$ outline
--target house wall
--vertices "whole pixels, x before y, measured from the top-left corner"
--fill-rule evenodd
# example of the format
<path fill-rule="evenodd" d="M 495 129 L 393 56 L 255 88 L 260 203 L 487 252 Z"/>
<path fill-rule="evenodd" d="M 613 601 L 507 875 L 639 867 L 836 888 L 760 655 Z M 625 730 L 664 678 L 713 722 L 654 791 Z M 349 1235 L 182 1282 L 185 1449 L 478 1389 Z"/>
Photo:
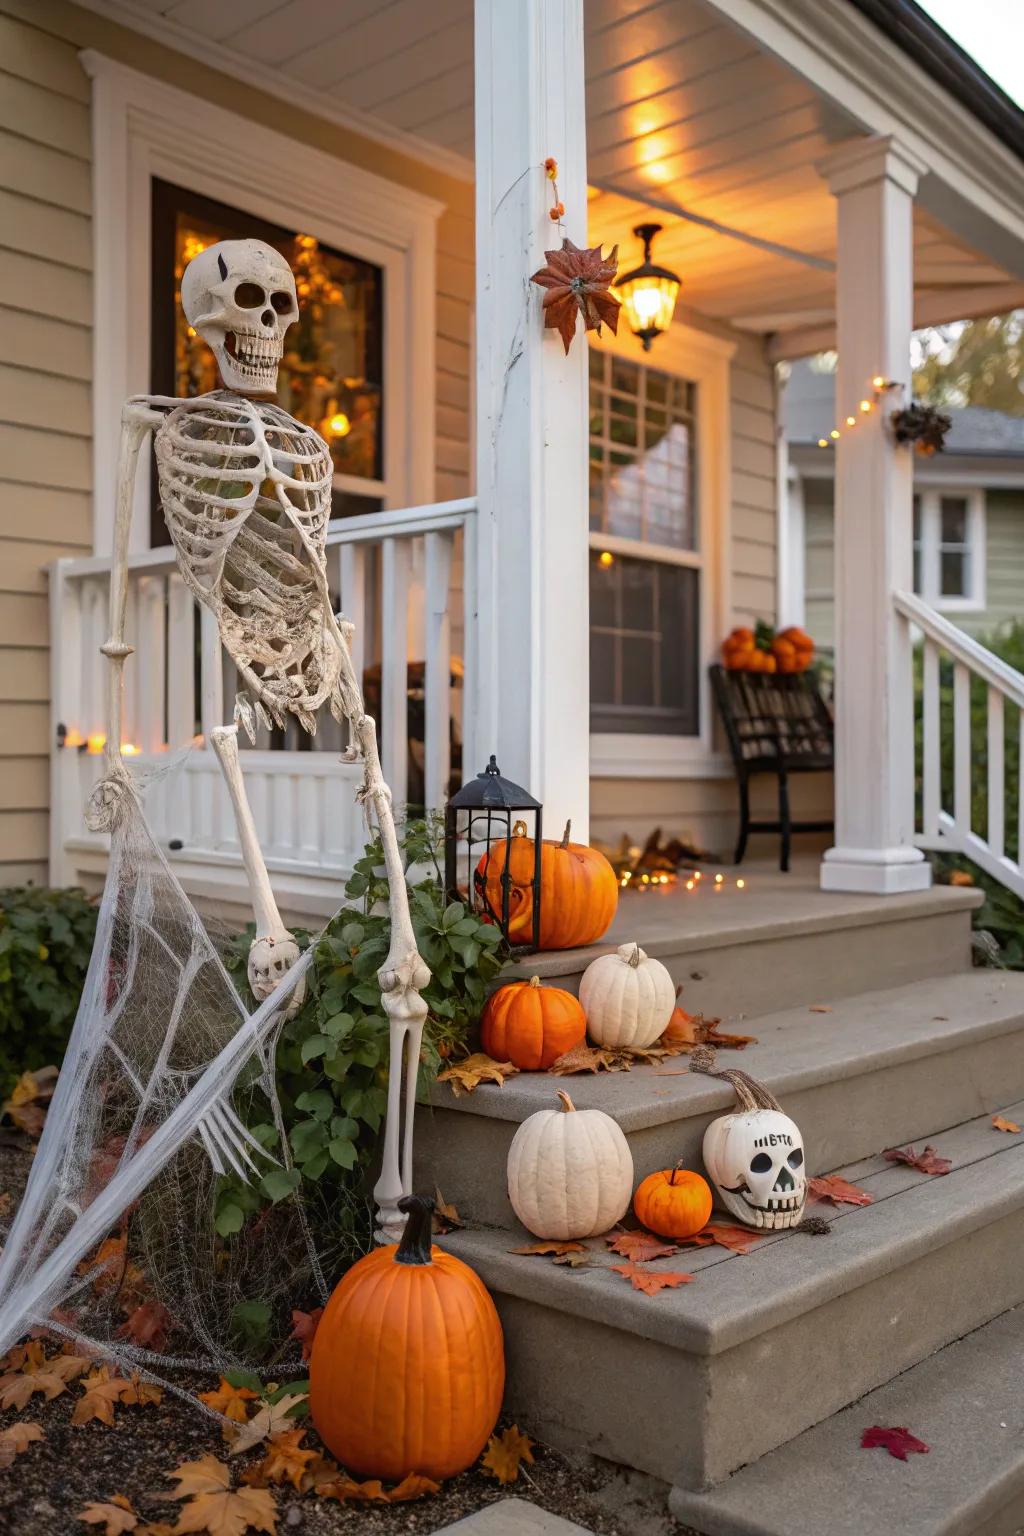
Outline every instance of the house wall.
<path fill-rule="evenodd" d="M 89 82 L 77 60 L 78 49 L 90 48 L 446 204 L 438 226 L 436 333 L 436 497 L 443 500 L 469 493 L 470 345 L 473 274 L 473 188 L 399 153 L 249 87 L 63 0 L 0 0 L 0 884 L 46 879 L 49 733 L 48 624 L 45 566 L 62 555 L 92 552 L 90 402 L 92 287 Z"/>

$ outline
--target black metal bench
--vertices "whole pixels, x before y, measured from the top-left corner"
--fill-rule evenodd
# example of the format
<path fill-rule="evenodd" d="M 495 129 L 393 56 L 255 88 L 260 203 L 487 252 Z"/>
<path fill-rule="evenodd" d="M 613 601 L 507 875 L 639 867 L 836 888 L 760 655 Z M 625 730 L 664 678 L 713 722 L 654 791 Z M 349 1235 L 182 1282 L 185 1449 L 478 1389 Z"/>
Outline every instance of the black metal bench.
<path fill-rule="evenodd" d="M 793 821 L 790 814 L 788 777 L 792 774 L 832 771 L 834 760 L 832 718 L 813 673 L 781 675 L 728 670 L 718 663 L 710 668 L 713 692 L 723 722 L 736 772 L 740 799 L 740 829 L 734 858 L 737 865 L 743 860 L 750 832 L 781 833 L 780 869 L 788 871 L 791 835 L 795 831 L 833 831 L 833 820 Z M 750 820 L 749 780 L 757 774 L 770 774 L 777 776 L 779 813 L 778 821 Z"/>

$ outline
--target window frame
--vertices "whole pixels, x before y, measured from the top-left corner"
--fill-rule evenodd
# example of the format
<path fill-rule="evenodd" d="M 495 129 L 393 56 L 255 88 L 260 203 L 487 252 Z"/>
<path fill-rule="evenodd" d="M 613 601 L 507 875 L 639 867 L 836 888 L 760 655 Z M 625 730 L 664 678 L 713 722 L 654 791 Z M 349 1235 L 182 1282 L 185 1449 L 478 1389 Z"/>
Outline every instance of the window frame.
<path fill-rule="evenodd" d="M 111 553 L 121 407 L 128 395 L 150 392 L 151 318 L 151 202 L 153 177 L 167 181 L 276 225 L 311 233 L 324 243 L 384 269 L 383 403 L 385 428 L 383 481 L 354 481 L 361 494 L 381 494 L 386 510 L 431 502 L 434 496 L 435 436 L 436 225 L 444 204 L 90 50 L 80 57 L 93 82 L 94 332 L 93 407 L 94 553 Z M 149 462 L 142 459 L 137 478 L 131 541 L 132 552 L 149 549 Z"/>
<path fill-rule="evenodd" d="M 697 537 L 697 551 L 593 532 L 588 534 L 589 549 L 607 550 L 620 556 L 690 566 L 700 572 L 698 684 L 699 734 L 691 736 L 622 732 L 591 732 L 591 777 L 679 779 L 724 776 L 729 770 L 720 754 L 713 752 L 713 728 L 708 668 L 716 654 L 730 608 L 728 553 L 730 546 L 730 364 L 736 350 L 736 342 L 676 321 L 668 331 L 656 339 L 651 353 L 645 353 L 639 340 L 622 325 L 616 337 L 604 326 L 600 337 L 588 332 L 588 341 L 593 348 L 689 381 L 695 386 L 694 479 Z"/>
<path fill-rule="evenodd" d="M 959 484 L 932 483 L 927 485 L 915 484 L 913 495 L 919 501 L 921 515 L 920 562 L 920 589 L 917 594 L 938 611 L 953 613 L 973 613 L 985 610 L 987 599 L 986 537 L 986 509 L 984 488 Z M 963 548 L 967 551 L 970 580 L 968 593 L 959 596 L 943 595 L 941 591 L 941 502 L 944 497 L 962 498 L 966 504 L 966 538 Z"/>

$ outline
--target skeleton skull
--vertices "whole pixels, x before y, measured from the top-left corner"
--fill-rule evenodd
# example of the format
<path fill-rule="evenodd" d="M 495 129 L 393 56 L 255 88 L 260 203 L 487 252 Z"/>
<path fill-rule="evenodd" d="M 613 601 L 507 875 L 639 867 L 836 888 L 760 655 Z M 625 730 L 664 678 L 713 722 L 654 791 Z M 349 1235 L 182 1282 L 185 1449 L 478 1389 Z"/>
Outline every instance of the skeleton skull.
<path fill-rule="evenodd" d="M 788 1116 L 776 1109 L 757 1109 L 724 1116 L 712 1122 L 705 1134 L 702 1151 L 707 1170 L 726 1208 L 746 1224 L 773 1229 L 795 1227 L 802 1218 L 806 1192 L 803 1139 L 798 1127 Z"/>
<path fill-rule="evenodd" d="M 214 243 L 194 257 L 184 269 L 181 285 L 181 300 L 186 319 L 214 351 L 225 388 L 247 395 L 263 395 L 276 393 L 278 368 L 282 359 L 285 331 L 299 316 L 295 279 L 283 255 L 265 242 L 248 239 Z"/>
<path fill-rule="evenodd" d="M 251 992 L 261 1003 L 271 996 L 288 971 L 296 964 L 300 954 L 298 945 L 290 934 L 282 930 L 282 937 L 256 936 L 250 947 L 247 965 L 247 975 Z M 305 979 L 295 987 L 284 1018 L 293 1018 L 305 997 Z"/>

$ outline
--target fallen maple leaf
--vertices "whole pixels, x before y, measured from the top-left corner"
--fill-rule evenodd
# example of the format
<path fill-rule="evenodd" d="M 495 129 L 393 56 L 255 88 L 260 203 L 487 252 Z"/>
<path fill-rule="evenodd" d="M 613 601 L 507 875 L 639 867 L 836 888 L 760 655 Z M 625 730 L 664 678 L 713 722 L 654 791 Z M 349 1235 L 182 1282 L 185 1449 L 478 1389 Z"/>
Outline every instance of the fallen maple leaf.
<path fill-rule="evenodd" d="M 289 1416 L 297 1406 L 306 1402 L 306 1393 L 297 1393 L 284 1396 L 274 1403 L 265 1403 L 248 1422 L 242 1424 L 232 1441 L 230 1451 L 231 1458 L 284 1431 L 295 1428 L 295 1420 Z"/>
<path fill-rule="evenodd" d="M 184 1500 L 175 1529 L 179 1533 L 206 1533 L 210 1536 L 243 1536 L 249 1528 L 275 1536 L 277 1528 L 276 1507 L 272 1493 L 267 1489 L 244 1487 L 232 1490 L 230 1469 L 208 1453 L 196 1461 L 183 1463 L 167 1476 L 178 1481 L 178 1489 L 165 1497 Z"/>
<path fill-rule="evenodd" d="M 114 1495 L 110 1502 L 89 1502 L 76 1518 L 86 1524 L 103 1526 L 102 1536 L 122 1536 L 122 1533 L 134 1531 L 138 1526 L 139 1521 L 129 1501 L 123 1495 Z"/>
<path fill-rule="evenodd" d="M 864 1206 L 873 1203 L 873 1196 L 866 1191 L 850 1183 L 837 1174 L 808 1178 L 808 1197 L 811 1202 L 827 1200 L 836 1205 L 847 1203 L 859 1206 Z"/>
<path fill-rule="evenodd" d="M 259 1394 L 250 1388 L 233 1386 L 222 1375 L 219 1386 L 216 1390 L 198 1394 L 199 1400 L 234 1423 L 246 1424 L 248 1420 L 247 1402 L 258 1400 Z"/>
<path fill-rule="evenodd" d="M 11 1466 L 16 1456 L 26 1451 L 30 1444 L 45 1438 L 42 1428 L 38 1423 L 17 1421 L 0 1432 L 0 1469 L 5 1469 Z"/>
<path fill-rule="evenodd" d="M 0 1119 L 5 1114 L 11 1119 L 15 1126 L 33 1139 L 38 1139 L 45 1124 L 46 1106 L 53 1095 L 58 1073 L 57 1067 L 52 1066 L 22 1073 L 11 1094 L 0 1106 Z"/>
<path fill-rule="evenodd" d="M 1006 1118 L 1000 1114 L 994 1114 L 991 1123 L 995 1129 L 1012 1134 L 1019 1134 L 1022 1129 L 1020 1125 Z"/>
<path fill-rule="evenodd" d="M 583 1253 L 587 1252 L 583 1244 L 576 1241 L 555 1241 L 551 1240 L 524 1245 L 508 1251 L 516 1255 L 559 1256 L 565 1256 L 575 1253 Z"/>
<path fill-rule="evenodd" d="M 140 1347 L 162 1353 L 166 1345 L 168 1332 L 174 1323 L 169 1310 L 157 1299 L 150 1299 L 133 1308 L 125 1321 L 117 1330 L 117 1336 L 128 1339 Z"/>
<path fill-rule="evenodd" d="M 445 1202 L 439 1189 L 436 1189 L 433 1217 L 433 1232 L 438 1235 L 444 1235 L 454 1230 L 463 1228 L 464 1224 L 455 1206 Z"/>
<path fill-rule="evenodd" d="M 533 1442 L 514 1425 L 498 1434 L 492 1434 L 480 1460 L 480 1469 L 503 1485 L 516 1481 L 522 1462 L 533 1463 Z"/>
<path fill-rule="evenodd" d="M 437 1081 L 450 1081 L 453 1094 L 459 1096 L 470 1093 L 482 1082 L 494 1082 L 500 1087 L 506 1079 L 518 1073 L 519 1069 L 510 1062 L 499 1062 L 483 1053 L 474 1053 L 462 1061 L 454 1064 L 438 1075 Z"/>
<path fill-rule="evenodd" d="M 713 1243 L 735 1253 L 744 1255 L 750 1252 L 752 1247 L 766 1235 L 766 1231 L 752 1229 L 744 1226 L 714 1223 L 710 1223 L 691 1239 L 687 1240 L 705 1244 Z"/>
<path fill-rule="evenodd" d="M 908 1453 L 927 1453 L 931 1448 L 916 1437 L 905 1427 L 893 1427 L 873 1426 L 864 1430 L 861 1442 L 862 1448 L 885 1448 L 892 1457 L 906 1462 Z"/>
<path fill-rule="evenodd" d="M 308 1312 L 293 1310 L 291 1315 L 293 1326 L 290 1339 L 301 1342 L 303 1361 L 308 1361 L 311 1356 L 315 1334 L 324 1310 L 322 1306 Z"/>
<path fill-rule="evenodd" d="M 643 1230 L 632 1230 L 606 1235 L 606 1242 L 612 1252 L 635 1261 L 648 1261 L 673 1254 L 678 1252 L 678 1245 L 666 1243 L 655 1235 Z"/>
<path fill-rule="evenodd" d="M 242 1481 L 249 1485 L 260 1486 L 290 1482 L 297 1490 L 301 1490 L 309 1463 L 319 1460 L 320 1453 L 313 1448 L 303 1448 L 301 1444 L 306 1432 L 303 1427 L 278 1433 L 269 1439 L 265 1456 L 259 1463 L 242 1474 Z"/>
<path fill-rule="evenodd" d="M 343 1502 L 389 1502 L 388 1496 L 380 1480 L 368 1480 L 360 1483 L 340 1473 L 333 1482 L 323 1485 L 317 1490 L 321 1497 L 331 1497 Z"/>
<path fill-rule="evenodd" d="M 631 1063 L 622 1053 L 589 1046 L 585 1043 L 581 1043 L 556 1059 L 548 1070 L 551 1075 L 571 1075 L 582 1072 L 617 1071 L 630 1069 Z"/>
<path fill-rule="evenodd" d="M 66 1391 L 66 1380 L 60 1369 L 52 1369 L 54 1363 L 46 1359 L 42 1341 L 32 1341 L 26 1346 L 17 1346 L 7 1359 L 17 1360 L 20 1351 L 20 1362 L 0 1377 L 0 1409 L 15 1408 L 21 1410 L 37 1392 L 48 1401 Z M 78 1357 L 54 1357 L 68 1361 Z M 68 1366 L 63 1366 L 63 1371 L 68 1372 Z"/>
<path fill-rule="evenodd" d="M 672 1288 L 693 1281 L 695 1277 L 690 1274 L 680 1272 L 658 1271 L 645 1269 L 631 1261 L 624 1265 L 611 1266 L 613 1271 L 630 1280 L 632 1288 L 652 1296 L 666 1288 Z"/>
<path fill-rule="evenodd" d="M 439 1483 L 425 1476 L 415 1473 L 410 1473 L 397 1485 L 389 1491 L 388 1498 L 391 1503 L 411 1502 L 423 1497 L 437 1494 L 440 1490 Z"/>
<path fill-rule="evenodd" d="M 76 1404 L 71 1419 L 72 1425 L 83 1425 L 95 1420 L 109 1426 L 114 1423 L 114 1406 L 134 1392 L 133 1383 L 126 1378 L 111 1375 L 107 1367 L 99 1367 L 81 1383 L 84 1389 L 83 1394 Z"/>
<path fill-rule="evenodd" d="M 882 1156 L 888 1161 L 908 1165 L 923 1173 L 933 1175 L 947 1175 L 953 1166 L 951 1160 L 938 1155 L 934 1146 L 926 1146 L 920 1154 L 911 1146 L 904 1148 L 893 1148 L 885 1151 Z"/>

